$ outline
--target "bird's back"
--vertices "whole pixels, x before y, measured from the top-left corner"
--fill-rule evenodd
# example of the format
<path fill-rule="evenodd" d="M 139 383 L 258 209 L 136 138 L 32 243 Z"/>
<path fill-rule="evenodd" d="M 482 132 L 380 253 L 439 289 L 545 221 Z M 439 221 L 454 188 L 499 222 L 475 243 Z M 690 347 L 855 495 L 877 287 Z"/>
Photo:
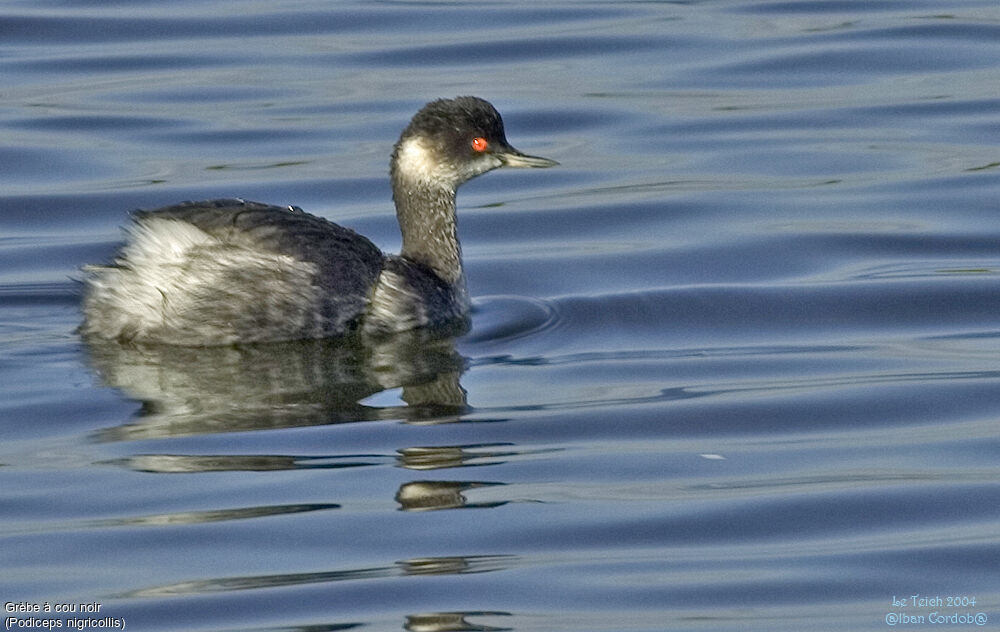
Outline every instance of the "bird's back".
<path fill-rule="evenodd" d="M 187 203 L 150 211 L 135 211 L 129 231 L 131 238 L 113 266 L 91 268 L 86 284 L 84 333 L 100 337 L 172 344 L 204 345 L 326 337 L 348 333 L 359 325 L 385 260 L 381 251 L 367 239 L 350 230 L 299 210 L 234 199 Z"/>

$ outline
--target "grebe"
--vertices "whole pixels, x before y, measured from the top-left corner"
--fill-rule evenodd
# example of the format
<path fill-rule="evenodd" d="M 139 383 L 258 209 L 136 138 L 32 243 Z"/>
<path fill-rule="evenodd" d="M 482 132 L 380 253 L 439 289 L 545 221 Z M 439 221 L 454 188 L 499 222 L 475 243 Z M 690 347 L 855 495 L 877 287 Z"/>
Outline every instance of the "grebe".
<path fill-rule="evenodd" d="M 501 116 L 489 102 L 472 96 L 428 102 L 411 120 L 393 149 L 390 170 L 394 204 L 403 239 L 400 255 L 385 255 L 371 241 L 353 231 L 293 207 L 280 207 L 235 199 L 188 202 L 155 210 L 133 212 L 128 241 L 112 265 L 86 267 L 82 332 L 85 336 L 148 343 L 201 346 L 333 337 L 356 331 L 377 335 L 425 327 L 444 328 L 467 325 L 470 308 L 456 227 L 456 190 L 463 182 L 499 167 L 551 167 L 558 162 L 517 152 L 506 140 Z"/>

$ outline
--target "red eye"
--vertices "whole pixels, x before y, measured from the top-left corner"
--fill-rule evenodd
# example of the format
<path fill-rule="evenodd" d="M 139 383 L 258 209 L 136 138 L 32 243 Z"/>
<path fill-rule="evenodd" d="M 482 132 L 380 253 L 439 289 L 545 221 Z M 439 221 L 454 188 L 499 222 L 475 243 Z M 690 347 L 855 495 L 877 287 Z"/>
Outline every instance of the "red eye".
<path fill-rule="evenodd" d="M 485 138 L 481 137 L 477 137 L 472 140 L 471 145 L 474 151 L 481 153 L 487 150 L 488 146 L 488 142 Z"/>

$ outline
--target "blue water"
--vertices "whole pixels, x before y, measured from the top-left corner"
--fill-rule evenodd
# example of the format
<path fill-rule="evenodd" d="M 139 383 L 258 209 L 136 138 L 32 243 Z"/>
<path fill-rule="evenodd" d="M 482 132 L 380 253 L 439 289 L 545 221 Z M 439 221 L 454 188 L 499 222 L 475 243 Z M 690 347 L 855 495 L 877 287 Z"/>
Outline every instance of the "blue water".
<path fill-rule="evenodd" d="M 1000 10 L 994 0 L 629 3 L 359 3 L 312 0 L 147 2 L 25 0 L 0 6 L 0 591 L 10 630 L 81 618 L 140 631 L 518 630 L 557 631 L 969 629 L 1000 624 Z M 493 172 L 460 190 L 460 228 L 475 311 L 472 333 L 453 341 L 399 340 L 359 355 L 330 342 L 199 350 L 88 347 L 77 337 L 80 267 L 113 257 L 128 209 L 232 196 L 298 206 L 357 229 L 391 252 L 400 246 L 387 180 L 388 153 L 410 116 L 427 100 L 460 94 L 482 95 L 498 106 L 516 148 L 560 161 L 557 170 Z M 69 604 L 71 612 L 23 612 L 47 604 Z"/>

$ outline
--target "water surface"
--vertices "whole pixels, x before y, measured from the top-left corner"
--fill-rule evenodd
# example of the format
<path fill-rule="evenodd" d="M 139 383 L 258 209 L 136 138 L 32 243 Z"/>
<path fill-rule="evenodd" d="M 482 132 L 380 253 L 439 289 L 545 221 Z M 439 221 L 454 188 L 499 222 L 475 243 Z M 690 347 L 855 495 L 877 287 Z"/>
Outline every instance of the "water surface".
<path fill-rule="evenodd" d="M 8 2 L 0 11 L 0 129 L 0 565 L 3 602 L 77 604 L 77 613 L 6 613 L 23 619 L 111 618 L 134 630 L 826 630 L 990 626 L 1000 621 L 1000 428 L 1000 232 L 996 222 L 1000 177 L 1000 12 L 993 1 L 590 3 L 131 2 Z M 459 194 L 461 234 L 475 310 L 472 332 L 456 340 L 403 339 L 364 352 L 327 342 L 199 350 L 88 346 L 77 336 L 80 266 L 113 258 L 128 209 L 233 195 L 300 207 L 357 229 L 391 252 L 400 246 L 386 174 L 390 148 L 409 118 L 426 100 L 459 94 L 481 95 L 499 107 L 515 147 L 561 161 L 558 170 L 496 172 L 465 185 Z M 929 619 L 942 615 L 972 616 L 973 624 Z M 953 603 L 911 602 L 914 595 Z"/>

